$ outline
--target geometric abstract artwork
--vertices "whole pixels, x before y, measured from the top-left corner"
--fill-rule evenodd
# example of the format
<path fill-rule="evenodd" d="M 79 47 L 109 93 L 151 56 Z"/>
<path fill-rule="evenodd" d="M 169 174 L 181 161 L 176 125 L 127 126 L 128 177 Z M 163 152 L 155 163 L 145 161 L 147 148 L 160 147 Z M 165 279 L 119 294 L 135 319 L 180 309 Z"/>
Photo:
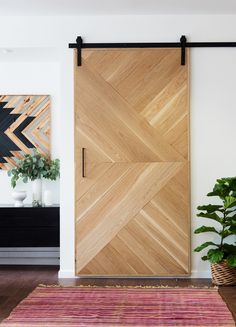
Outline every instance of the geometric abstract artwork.
<path fill-rule="evenodd" d="M 35 147 L 38 151 L 38 152 L 44 155 L 50 155 L 50 97 L 49 95 L 0 95 L 0 169 L 7 170 L 16 164 L 17 159 L 21 159 L 24 154 L 31 153 Z"/>

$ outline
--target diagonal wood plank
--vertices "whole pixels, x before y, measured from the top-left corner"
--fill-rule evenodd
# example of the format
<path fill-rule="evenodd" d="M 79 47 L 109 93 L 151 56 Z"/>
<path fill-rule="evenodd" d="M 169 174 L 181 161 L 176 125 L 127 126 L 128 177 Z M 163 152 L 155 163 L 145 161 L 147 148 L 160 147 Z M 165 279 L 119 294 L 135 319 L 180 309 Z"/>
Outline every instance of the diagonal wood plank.
<path fill-rule="evenodd" d="M 168 140 L 169 144 L 170 144 L 187 160 L 189 160 L 189 132 L 188 128 L 189 124 L 189 116 L 188 114 L 184 116 L 183 116 L 181 120 L 177 120 L 173 126 L 169 130 L 164 133 L 165 139 Z"/>
<path fill-rule="evenodd" d="M 77 198 L 78 208 L 78 212 L 77 221 L 81 220 L 89 210 L 91 210 L 94 206 L 98 204 L 101 199 L 105 196 L 114 185 L 116 183 L 120 181 L 124 176 L 131 168 L 129 164 L 125 163 L 98 163 L 100 164 L 89 163 L 87 169 L 89 175 L 89 179 L 79 178 L 77 185 L 80 191 L 80 198 Z"/>
<path fill-rule="evenodd" d="M 183 240 L 187 243 L 189 238 L 190 224 L 189 220 L 186 221 L 186 219 L 189 215 L 189 193 L 185 191 L 189 189 L 189 171 L 188 164 L 185 164 L 171 180 L 154 196 L 151 202 L 157 209 L 166 219 L 171 221 L 174 225 L 174 229 L 180 229 Z M 171 198 L 171 201 L 167 200 Z"/>
<path fill-rule="evenodd" d="M 113 185 L 101 199 L 87 211 L 83 217 L 77 216 L 77 271 L 80 271 L 106 244 L 110 242 L 113 237 L 143 208 L 146 203 L 150 201 L 153 197 L 176 173 L 184 165 L 181 163 L 134 163 L 116 184 L 110 177 L 110 181 Z M 99 239 L 95 235 L 100 235 Z"/>
<path fill-rule="evenodd" d="M 183 67 L 179 67 L 178 73 L 175 74 L 174 78 L 170 79 L 168 84 L 159 92 L 157 92 L 155 97 L 145 106 L 140 114 L 144 117 L 150 122 L 154 120 L 155 116 L 158 115 L 161 110 L 168 105 L 168 103 L 172 101 L 172 99 L 176 97 L 176 93 L 177 94 L 184 88 L 186 90 L 187 86 L 188 72 L 187 70 L 182 68 Z M 187 91 L 186 94 L 187 95 Z"/>
<path fill-rule="evenodd" d="M 152 275 L 153 271 L 143 259 L 141 255 L 144 252 L 139 249 L 141 246 L 136 244 L 136 238 L 134 238 L 135 249 L 130 249 L 127 243 L 125 242 L 126 240 L 124 233 L 122 238 L 121 231 L 113 240 L 98 253 L 96 257 L 91 260 L 86 267 L 83 268 L 80 272 L 81 275 L 86 274 L 86 270 L 91 272 L 96 271 L 96 275 L 124 275 L 133 276 L 138 274 L 143 275 Z M 133 240 L 131 235 L 129 238 L 129 243 Z M 144 259 L 147 255 L 147 253 L 144 253 Z M 137 256 L 137 250 L 138 250 L 139 254 Z M 122 260 L 122 262 L 119 261 Z"/>
<path fill-rule="evenodd" d="M 79 272 L 81 275 L 86 274 L 86 271 L 96 271 L 96 275 L 111 275 L 136 276 L 140 275 L 145 276 L 155 275 L 157 270 L 160 276 L 181 274 L 182 275 L 186 274 L 187 267 L 183 267 L 181 260 L 173 258 L 173 254 L 166 251 L 155 232 L 156 231 L 149 233 L 149 228 L 146 237 L 142 228 L 147 226 L 143 223 L 139 224 L 136 220 L 131 220 L 97 255 Z M 145 218 L 138 214 L 136 217 L 140 216 L 140 223 Z"/>
<path fill-rule="evenodd" d="M 139 250 L 138 252 L 142 259 L 152 270 L 153 275 L 155 275 L 157 270 L 159 275 L 170 275 L 174 273 L 180 275 L 186 273 L 186 272 L 179 264 L 165 249 L 159 241 L 156 232 L 153 233 L 153 226 L 149 227 L 145 233 L 143 233 L 144 227 L 142 223 L 144 219 L 141 215 L 137 215 L 135 219 L 130 222 L 119 234 L 118 236 L 125 240 L 127 246 L 133 250 L 138 246 Z M 132 236 L 132 241 L 130 240 Z M 149 231 L 152 230 L 152 232 Z M 136 241 L 133 240 L 136 239 Z"/>
<path fill-rule="evenodd" d="M 187 76 L 186 74 L 188 66 L 179 66 L 179 49 L 139 49 L 139 51 L 132 49 L 126 50 L 113 49 L 109 51 L 105 50 L 95 51 L 84 59 L 92 68 L 92 69 L 101 75 L 103 79 L 109 82 L 129 103 L 138 112 L 142 112 L 145 107 L 162 92 L 171 81 L 175 80 L 178 74 L 180 81 L 182 72 Z M 174 91 L 175 87 L 174 84 L 167 89 Z M 166 95 L 164 93 L 161 97 L 164 99 Z M 188 56 L 188 49 L 185 54 Z"/>
<path fill-rule="evenodd" d="M 91 138 L 92 138 L 112 157 L 114 161 L 150 162 L 151 161 L 184 161 L 185 159 L 173 148 L 169 144 L 158 131 L 142 119 L 118 93 L 105 81 L 85 64 L 80 71 L 77 88 L 83 93 L 83 97 L 78 98 L 78 103 L 80 110 L 78 124 L 79 128 Z M 93 111 L 86 110 L 88 104 L 93 107 Z M 95 114 L 99 111 L 99 115 Z M 91 100 L 91 93 L 93 96 Z"/>
<path fill-rule="evenodd" d="M 80 144 L 83 144 L 83 146 L 85 149 L 89 149 L 89 151 L 86 151 L 85 156 L 86 154 L 86 161 L 91 163 L 114 162 L 109 156 L 109 154 L 105 153 L 103 148 L 97 146 L 99 145 L 92 139 L 88 137 L 88 135 L 81 130 L 79 130 L 76 132 L 77 136 L 76 136 Z M 80 145 L 78 145 L 80 148 L 80 154 L 82 151 L 82 149 Z"/>
<path fill-rule="evenodd" d="M 158 270 L 158 275 L 184 275 L 188 273 L 189 269 L 188 230 L 184 231 L 173 218 L 177 215 L 166 214 L 162 207 L 158 208 L 164 202 L 171 205 L 170 199 L 176 198 L 176 209 L 181 213 L 181 208 L 187 207 L 187 199 L 184 190 L 186 186 L 184 176 L 187 169 L 183 166 L 154 197 L 154 198 L 145 205 L 136 216 L 134 216 L 100 252 L 78 273 L 86 275 L 86 271 L 96 271 L 97 275 L 105 275 L 109 272 L 112 275 L 155 275 L 155 271 Z M 169 196 L 160 197 L 169 189 Z M 120 264 L 120 256 L 125 260 L 125 264 Z"/>
<path fill-rule="evenodd" d="M 170 221 L 168 221 L 149 203 L 145 208 L 140 211 L 140 215 L 137 216 L 134 221 L 143 229 L 145 230 L 147 234 L 151 239 L 153 243 L 160 253 L 160 246 L 162 249 L 163 262 L 165 262 L 166 267 L 170 268 L 170 263 L 166 263 L 166 258 L 171 258 L 172 263 L 182 268 L 182 273 L 187 272 L 188 270 L 188 266 L 186 263 L 186 259 L 188 259 L 188 250 L 186 247 L 187 242 L 182 239 L 182 235 L 174 228 Z"/>
<path fill-rule="evenodd" d="M 164 60 L 167 52 L 170 52 L 166 49 L 162 49 L 162 53 L 157 56 L 154 51 L 144 49 L 140 54 L 134 51 L 121 51 L 117 50 L 107 51 L 103 50 L 98 52 L 90 51 L 86 58 L 86 62 L 120 94 L 131 105 L 133 109 L 137 109 L 128 98 L 130 94 L 129 89 L 135 90 L 136 84 L 139 79 L 146 80 L 142 87 L 148 85 L 146 95 L 146 104 L 142 106 L 142 111 L 139 111 L 141 116 L 146 118 L 147 121 L 161 133 L 165 140 L 179 153 L 188 160 L 188 146 L 186 141 L 188 134 L 188 112 L 188 68 L 176 64 L 176 50 L 172 49 L 172 53 L 166 58 L 171 60 L 176 68 L 168 76 L 168 70 L 170 65 L 168 61 Z M 154 98 L 150 92 L 149 83 L 151 83 L 155 89 L 155 95 Z M 165 78 L 161 72 L 158 76 L 156 69 L 160 66 L 160 70 L 165 70 Z M 148 64 L 150 69 L 145 71 L 145 63 L 141 60 L 145 59 Z M 154 75 L 151 79 L 149 75 L 152 67 L 155 71 Z M 133 75 L 129 72 L 137 74 L 138 78 L 128 80 Z M 137 92 L 136 97 L 143 96 L 143 92 Z M 121 84 L 121 88 L 117 88 L 117 83 Z M 143 59 L 137 58 L 140 55 Z"/>
<path fill-rule="evenodd" d="M 81 166 L 77 165 L 76 169 L 77 169 L 79 173 L 77 175 L 75 181 L 76 187 L 76 191 L 79 190 L 79 192 L 76 196 L 76 208 L 78 209 L 84 201 L 84 197 L 87 192 L 88 192 L 90 198 L 90 189 L 95 185 L 97 184 L 99 180 L 103 179 L 104 175 L 105 177 L 111 169 L 113 165 L 112 163 L 88 163 L 87 162 L 85 170 L 86 168 L 85 174 L 89 174 L 89 178 L 85 178 L 87 179 L 81 177 Z"/>
<path fill-rule="evenodd" d="M 87 63 L 106 80 L 135 108 L 137 112 L 140 112 L 178 73 L 180 69 L 185 70 L 185 67 L 181 67 L 179 64 L 179 49 L 140 49 L 137 51 L 131 49 L 122 51 L 118 49 L 113 49 L 109 51 L 103 50 L 95 52 L 86 59 Z M 104 58 L 101 64 L 101 58 L 104 54 Z"/>

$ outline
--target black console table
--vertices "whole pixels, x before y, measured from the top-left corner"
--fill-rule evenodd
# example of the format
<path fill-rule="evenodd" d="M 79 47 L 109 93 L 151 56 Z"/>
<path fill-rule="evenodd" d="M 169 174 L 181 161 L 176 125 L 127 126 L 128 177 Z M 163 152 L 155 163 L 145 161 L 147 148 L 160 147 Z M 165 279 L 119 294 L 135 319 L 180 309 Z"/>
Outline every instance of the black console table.
<path fill-rule="evenodd" d="M 0 209 L 0 247 L 59 247 L 59 206 L 47 207 L 36 207 L 28 206 L 19 208 L 8 206 L 2 206 Z"/>

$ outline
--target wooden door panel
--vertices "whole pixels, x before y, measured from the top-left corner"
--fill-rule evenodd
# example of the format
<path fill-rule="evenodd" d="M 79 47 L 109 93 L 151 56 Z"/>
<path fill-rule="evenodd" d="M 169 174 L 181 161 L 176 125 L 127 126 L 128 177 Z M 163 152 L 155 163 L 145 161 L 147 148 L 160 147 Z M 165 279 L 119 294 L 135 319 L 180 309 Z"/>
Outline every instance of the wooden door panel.
<path fill-rule="evenodd" d="M 138 52 L 132 49 L 120 51 L 112 50 L 88 51 L 86 62 L 90 67 L 93 70 L 102 77 L 103 82 L 106 81 L 108 85 L 124 99 L 129 108 L 124 108 L 124 115 L 121 120 L 127 121 L 127 116 L 135 110 L 139 112 L 138 119 L 144 123 L 144 117 L 149 124 L 153 126 L 160 135 L 153 138 L 157 140 L 160 136 L 164 137 L 160 141 L 162 145 L 166 143 L 172 145 L 172 151 L 175 150 L 187 160 L 188 152 L 188 127 L 189 123 L 188 110 L 189 93 L 188 90 L 188 66 L 183 67 L 179 65 L 179 49 L 143 49 Z M 167 154 L 161 160 L 183 160 L 180 158 L 166 158 Z M 129 116 L 128 121 L 134 121 L 134 117 Z M 182 134 L 184 140 L 178 140 Z M 117 109 L 113 102 L 112 107 Z"/>
<path fill-rule="evenodd" d="M 88 164 L 87 175 L 88 173 L 88 178 L 80 178 L 79 183 L 80 181 L 82 186 L 84 183 L 84 187 L 85 193 L 82 189 L 80 192 L 81 196 L 78 200 L 78 213 L 77 220 L 81 219 L 85 214 L 89 210 L 96 204 L 98 204 L 101 199 L 107 194 L 109 190 L 115 186 L 131 169 L 130 164 L 124 163 L 105 163 L 103 164 L 91 164 L 91 170 L 90 168 L 90 164 Z M 101 173 L 99 176 L 95 170 L 100 169 Z M 93 172 L 96 176 L 96 178 L 92 176 Z"/>
<path fill-rule="evenodd" d="M 84 206 L 84 211 L 81 210 L 77 217 L 76 223 L 77 245 L 80 250 L 77 256 L 77 268 L 80 270 L 106 245 L 110 242 L 115 235 L 132 219 L 137 215 L 140 211 L 157 193 L 168 181 L 172 177 L 181 169 L 182 163 L 136 163 L 132 164 L 124 164 L 126 172 L 121 178 L 114 179 L 111 174 L 109 181 L 112 187 L 106 187 L 106 193 L 98 192 L 97 194 L 98 200 L 93 196 L 94 202 L 87 200 L 87 206 Z M 87 195 L 90 199 L 92 191 L 89 191 Z M 96 189 L 100 189 L 100 185 L 96 185 Z M 114 164 L 113 171 L 117 170 Z M 99 182 L 103 185 L 103 179 Z"/>
<path fill-rule="evenodd" d="M 103 148 L 99 147 L 97 143 L 97 142 L 90 138 L 81 130 L 76 134 L 78 135 L 79 145 L 77 151 L 79 156 L 80 155 L 81 157 L 82 151 L 82 145 L 85 149 L 89 149 L 90 150 L 85 152 L 86 160 L 87 163 L 106 163 L 104 162 L 112 163 L 113 161 L 103 150 Z"/>
<path fill-rule="evenodd" d="M 76 174 L 76 273 L 80 275 L 125 275 L 132 276 L 145 275 L 164 276 L 185 275 L 189 273 L 189 231 L 188 128 L 188 65 L 180 66 L 179 49 L 126 49 L 98 50 L 83 50 L 82 67 L 75 67 L 75 142 Z M 86 178 L 81 178 L 81 149 L 86 148 L 85 164 Z"/>
<path fill-rule="evenodd" d="M 86 59 L 86 63 L 93 69 L 116 90 L 120 93 L 125 100 L 138 112 L 143 111 L 146 106 L 171 82 L 183 69 L 180 65 L 179 56 L 179 49 L 138 49 L 116 50 L 102 50 L 96 51 L 88 50 L 89 54 Z"/>
<path fill-rule="evenodd" d="M 96 271 L 98 275 L 156 275 L 158 270 L 158 276 L 184 275 L 188 270 L 188 264 L 184 264 L 188 261 L 188 256 L 187 251 L 181 251 L 175 246 L 176 242 L 169 242 L 170 237 L 166 237 L 167 233 L 163 234 L 156 222 L 151 219 L 149 220 L 142 209 L 139 214 L 133 219 L 123 228 L 116 235 L 80 272 L 80 274 L 86 274 L 86 270 L 91 270 Z M 121 265 L 118 263 L 122 257 L 126 264 Z M 109 261 L 109 271 L 107 264 Z"/>
<path fill-rule="evenodd" d="M 187 244 L 189 236 L 190 225 L 189 221 L 186 221 L 186 217 L 188 216 L 189 206 L 189 195 L 187 191 L 189 186 L 188 175 L 188 166 L 185 164 L 179 172 L 170 180 L 168 184 L 164 186 L 158 194 L 152 199 L 152 203 L 156 208 L 160 214 L 164 215 L 165 219 L 171 222 L 173 229 L 177 229 L 181 234 L 182 239 L 184 240 L 184 244 Z"/>
<path fill-rule="evenodd" d="M 85 167 L 85 171 L 86 177 L 84 178 L 81 177 L 81 173 L 77 173 L 76 184 L 76 186 L 79 190 L 79 194 L 77 198 L 76 204 L 78 209 L 80 210 L 82 203 L 84 202 L 83 197 L 87 192 L 92 194 L 94 186 L 95 185 L 96 185 L 99 180 L 103 179 L 105 175 L 109 176 L 109 171 L 113 165 L 113 163 L 95 163 L 91 162 L 91 163 L 87 162 Z M 82 170 L 81 165 L 78 165 L 78 171 L 81 172 Z"/>
<path fill-rule="evenodd" d="M 117 225 L 119 222 L 119 217 L 115 215 L 113 204 L 105 199 L 104 202 L 112 205 L 108 213 L 108 217 L 104 213 L 96 222 L 96 218 L 87 211 L 87 218 L 83 216 L 84 220 L 77 224 L 78 247 L 81 251 L 81 257 L 79 261 L 82 264 L 84 253 L 89 262 L 83 266 L 77 264 L 78 272 L 83 275 L 93 267 L 97 275 L 115 274 L 122 275 L 119 269 L 127 269 L 125 275 L 157 275 L 156 270 L 160 276 L 181 275 L 188 273 L 189 258 L 188 243 L 189 226 L 184 219 L 187 213 L 188 203 L 188 198 L 186 192 L 182 194 L 183 200 L 179 202 L 179 206 L 175 207 L 175 200 L 172 208 L 166 212 L 165 207 L 167 207 L 176 193 L 183 189 L 182 185 L 178 185 L 178 180 L 186 169 L 182 163 L 162 182 L 162 187 L 158 190 L 161 185 L 155 182 L 159 177 L 154 178 L 155 190 L 142 202 L 137 198 L 137 208 L 134 212 L 129 198 L 125 199 L 124 208 L 130 207 L 130 216 L 127 211 L 127 216 L 121 218 L 126 218 L 122 225 Z M 120 267 L 118 263 L 121 257 L 125 257 L 127 265 Z M 117 214 L 122 211 L 122 199 L 116 199 L 121 207 L 117 207 Z M 99 249 L 94 232 L 101 236 L 100 245 Z M 93 253 L 87 254 L 86 249 L 92 250 L 93 242 L 95 244 Z M 168 196 L 164 200 L 161 196 L 169 190 Z M 165 174 L 157 167 L 161 177 Z M 106 216 L 106 219 L 101 226 L 100 221 Z M 179 221 L 174 219 L 180 212 Z M 81 234 L 87 227 L 87 231 L 86 235 Z M 112 251 L 112 257 L 106 254 Z M 107 263 L 110 259 L 111 261 L 108 269 Z M 139 190 L 134 184 L 134 188 L 137 192 Z M 94 208 L 94 214 L 99 212 Z M 114 188 L 114 195 L 118 191 Z M 103 237 L 106 231 L 107 237 Z M 133 261 L 129 258 L 134 256 Z M 106 225 L 110 223 L 110 228 Z M 111 231 L 114 226 L 115 230 Z M 119 243 L 119 246 L 114 245 Z"/>
<path fill-rule="evenodd" d="M 164 138 L 158 129 L 154 128 L 134 110 L 114 88 L 83 62 L 83 66 L 78 69 L 78 77 L 76 81 L 76 94 L 81 94 L 77 101 L 78 108 L 80 108 L 77 115 L 78 128 L 100 148 L 113 162 L 122 161 L 140 162 L 161 161 L 183 161 L 184 159 Z M 88 111 L 88 106 L 92 108 Z"/>

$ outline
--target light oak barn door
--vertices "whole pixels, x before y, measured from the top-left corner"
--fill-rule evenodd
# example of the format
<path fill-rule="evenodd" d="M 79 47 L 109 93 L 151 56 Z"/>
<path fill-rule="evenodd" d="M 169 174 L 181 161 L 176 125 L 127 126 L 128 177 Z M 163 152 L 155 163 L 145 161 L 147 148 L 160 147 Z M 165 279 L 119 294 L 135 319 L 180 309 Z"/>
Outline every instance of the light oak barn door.
<path fill-rule="evenodd" d="M 189 151 L 188 147 L 189 121 L 189 107 L 188 102 L 189 84 L 188 80 L 189 68 L 188 52 L 185 66 L 180 66 L 180 49 L 82 49 L 82 67 L 77 67 L 75 59 L 75 141 L 76 187 L 75 194 L 76 256 L 76 275 L 117 276 L 173 276 L 188 275 L 190 271 L 189 180 Z M 82 148 L 84 148 L 84 177 L 82 177 Z"/>

